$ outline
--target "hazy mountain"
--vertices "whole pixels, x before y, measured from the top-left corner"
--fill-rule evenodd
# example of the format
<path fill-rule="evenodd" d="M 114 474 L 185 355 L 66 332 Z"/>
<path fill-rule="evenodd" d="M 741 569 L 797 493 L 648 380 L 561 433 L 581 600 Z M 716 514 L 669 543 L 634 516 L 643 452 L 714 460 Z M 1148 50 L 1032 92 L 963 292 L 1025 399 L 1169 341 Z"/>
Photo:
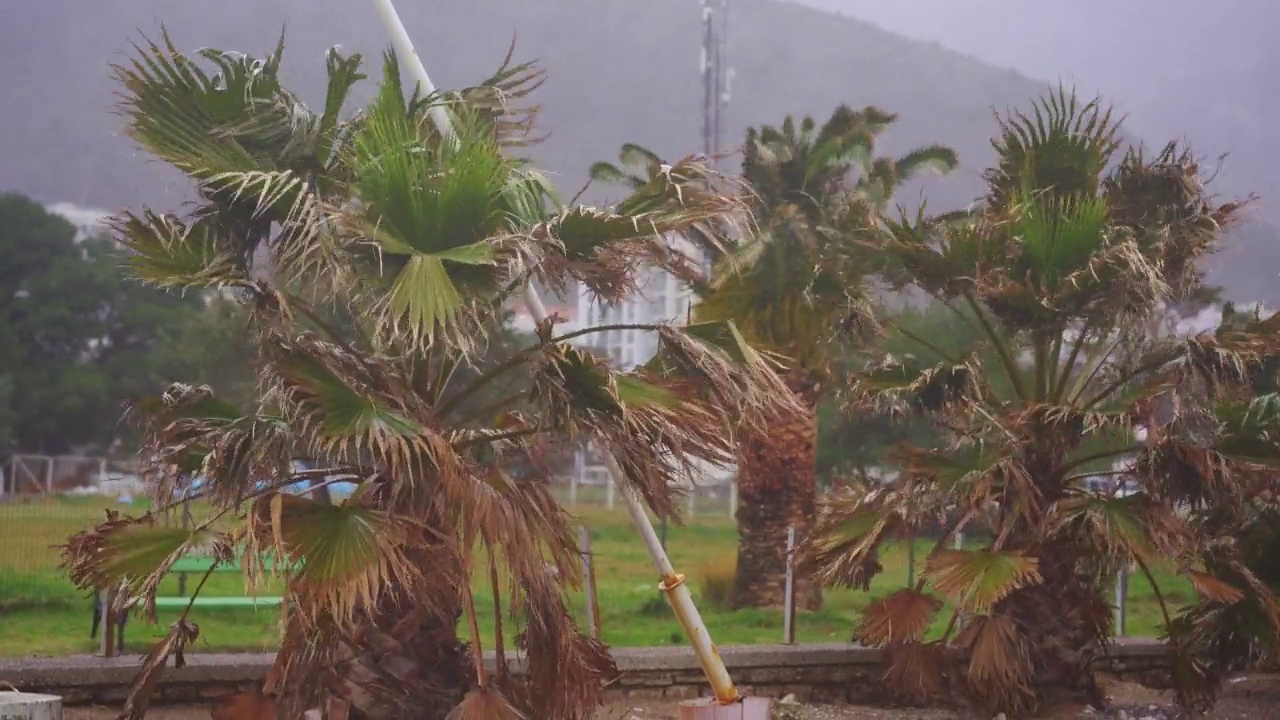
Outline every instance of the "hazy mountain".
<path fill-rule="evenodd" d="M 110 114 L 115 86 L 109 79 L 109 63 L 120 60 L 140 31 L 155 37 L 163 20 L 179 48 L 219 47 L 261 55 L 270 50 L 287 22 L 286 81 L 317 102 L 323 87 L 323 52 L 330 44 L 365 53 L 373 73 L 387 36 L 369 0 L 226 0 L 216 4 L 181 0 L 8 0 L 0 28 L 0 63 L 9 70 L 0 81 L 0 156 L 0 189 L 28 193 L 44 201 L 112 208 L 144 202 L 168 207 L 186 198 L 185 183 L 173 172 L 145 159 L 118 132 L 119 119 Z M 570 193 L 581 185 L 590 162 L 613 157 L 621 142 L 639 142 L 673 158 L 700 149 L 699 6 L 694 0 L 401 0 L 397 5 L 435 82 L 444 87 L 478 81 L 495 68 L 515 35 L 518 59 L 539 59 L 550 74 L 537 99 L 544 106 L 543 125 L 552 135 L 534 154 Z M 980 191 L 979 172 L 991 158 L 992 110 L 1023 104 L 1044 91 L 1047 84 L 929 43 L 906 39 L 866 23 L 798 5 L 767 0 L 733 0 L 729 51 L 736 71 L 726 137 L 733 143 L 749 125 L 780 122 L 786 113 L 826 116 L 837 103 L 874 104 L 901 114 L 901 121 L 886 140 L 886 152 L 939 141 L 959 150 L 963 167 L 950 178 L 911 188 L 902 201 L 926 192 L 935 210 L 963 205 Z M 1225 255 L 1218 274 L 1244 299 L 1275 286 L 1276 264 L 1256 259 L 1237 264 L 1234 253 Z M 370 82 L 358 99 L 368 98 Z"/>

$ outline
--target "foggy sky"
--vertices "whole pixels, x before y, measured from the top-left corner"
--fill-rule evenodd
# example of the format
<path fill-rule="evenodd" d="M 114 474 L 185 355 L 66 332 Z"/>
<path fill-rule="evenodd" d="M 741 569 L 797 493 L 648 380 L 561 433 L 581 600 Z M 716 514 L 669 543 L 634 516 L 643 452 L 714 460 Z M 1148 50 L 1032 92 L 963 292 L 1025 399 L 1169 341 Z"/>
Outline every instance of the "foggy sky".
<path fill-rule="evenodd" d="M 1271 179 L 1270 169 L 1280 144 L 1270 138 L 1280 124 L 1272 79 L 1280 70 L 1280 55 L 1272 48 L 1280 22 L 1280 1 L 1265 0 L 799 0 L 803 4 L 849 15 L 913 38 L 934 42 L 989 63 L 1015 69 L 1026 75 L 1051 82 L 1061 80 L 1086 94 L 1100 93 L 1128 117 L 1130 126 L 1149 139 L 1187 138 L 1200 153 L 1214 157 L 1231 152 L 1221 177 L 1224 187 L 1235 193 L 1256 192 L 1280 205 L 1280 185 Z"/>

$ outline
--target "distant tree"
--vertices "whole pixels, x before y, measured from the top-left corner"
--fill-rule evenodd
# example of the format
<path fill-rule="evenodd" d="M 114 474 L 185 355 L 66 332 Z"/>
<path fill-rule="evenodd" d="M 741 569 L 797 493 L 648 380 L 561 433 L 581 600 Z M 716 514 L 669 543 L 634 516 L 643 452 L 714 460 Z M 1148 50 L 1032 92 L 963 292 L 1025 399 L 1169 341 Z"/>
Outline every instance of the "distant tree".
<path fill-rule="evenodd" d="M 897 117 L 871 106 L 857 111 L 841 105 L 821 127 L 811 118 L 749 130 L 745 143 L 742 175 L 754 194 L 755 230 L 717 264 L 710 285 L 693 312 L 700 320 L 733 319 L 749 340 L 783 357 L 788 387 L 807 412 L 772 423 L 768 434 L 748 437 L 739 461 L 738 558 L 734 607 L 762 607 L 780 604 L 787 565 L 786 538 L 789 526 L 807 537 L 815 514 L 817 429 L 815 414 L 820 399 L 832 386 L 832 365 L 847 353 L 847 340 L 833 342 L 834 330 L 848 318 L 863 316 L 864 288 L 857 287 L 862 253 L 856 240 L 871 227 L 899 184 L 927 170 L 950 171 L 956 164 L 955 152 L 940 146 L 925 147 L 895 159 L 876 156 L 876 140 Z M 815 610 L 822 605 L 821 590 L 808 568 L 801 568 L 797 588 L 800 606 Z"/>
<path fill-rule="evenodd" d="M 0 447 L 11 451 L 60 453 L 87 446 L 102 450 L 131 433 L 132 425 L 121 422 L 129 401 L 157 393 L 178 377 L 223 377 L 212 385 L 253 383 L 254 371 L 245 358 L 244 331 L 218 327 L 218 313 L 227 310 L 228 300 L 206 305 L 204 292 L 181 294 L 148 287 L 120 274 L 128 255 L 105 235 L 78 240 L 75 226 L 32 200 L 14 195 L 0 195 L 0 288 L 0 378 L 5 386 L 0 392 Z"/>

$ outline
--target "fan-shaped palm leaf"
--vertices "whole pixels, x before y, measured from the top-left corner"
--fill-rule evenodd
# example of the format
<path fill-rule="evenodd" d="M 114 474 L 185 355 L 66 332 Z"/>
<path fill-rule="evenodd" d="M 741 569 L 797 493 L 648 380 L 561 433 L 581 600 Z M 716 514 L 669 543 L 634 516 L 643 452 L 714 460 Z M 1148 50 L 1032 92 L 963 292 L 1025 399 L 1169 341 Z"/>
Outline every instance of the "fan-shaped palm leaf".
<path fill-rule="evenodd" d="M 1020 553 L 985 550 L 940 550 L 930 557 L 925 574 L 934 587 L 958 607 L 972 613 L 981 614 L 1016 590 L 1027 585 L 1040 582 L 1041 578 L 1037 570 L 1038 560 Z"/>

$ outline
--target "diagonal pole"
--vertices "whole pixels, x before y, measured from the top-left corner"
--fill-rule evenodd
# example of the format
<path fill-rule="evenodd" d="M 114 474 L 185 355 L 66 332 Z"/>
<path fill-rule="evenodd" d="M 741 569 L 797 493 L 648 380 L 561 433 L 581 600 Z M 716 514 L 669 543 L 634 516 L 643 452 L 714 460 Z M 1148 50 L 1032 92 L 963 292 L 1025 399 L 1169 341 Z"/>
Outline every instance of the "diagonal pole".
<path fill-rule="evenodd" d="M 722 705 L 738 701 L 740 696 L 723 662 L 697 609 L 683 575 L 676 572 L 640 500 L 624 486 L 625 474 L 612 454 L 605 453 L 606 466 L 627 510 L 633 525 L 642 540 L 661 579 L 659 587 L 666 594 L 712 688 L 716 700 Z M 391 0 L 373 0 L 388 30 L 395 52 L 406 64 L 421 96 L 433 93 L 435 89 Z M 523 290 L 523 301 L 531 318 L 543 323 L 549 315 L 532 284 L 526 284 Z M 452 125 L 445 108 L 438 103 L 429 109 L 430 116 L 440 132 L 447 136 L 452 135 Z"/>

